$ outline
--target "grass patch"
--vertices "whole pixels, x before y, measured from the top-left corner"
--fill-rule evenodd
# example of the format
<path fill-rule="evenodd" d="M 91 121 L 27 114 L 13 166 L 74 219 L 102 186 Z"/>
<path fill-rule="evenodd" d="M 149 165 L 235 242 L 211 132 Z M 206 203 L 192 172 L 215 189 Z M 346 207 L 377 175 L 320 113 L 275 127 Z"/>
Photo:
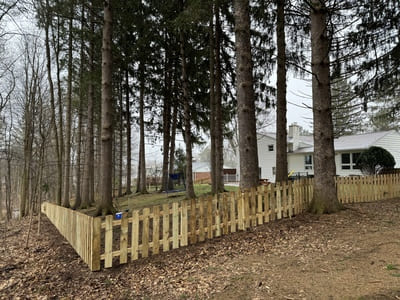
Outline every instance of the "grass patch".
<path fill-rule="evenodd" d="M 117 211 L 123 211 L 127 210 L 131 211 L 135 209 L 139 209 L 152 206 L 181 201 L 186 199 L 185 191 L 180 192 L 168 193 L 161 192 L 156 191 L 152 191 L 146 194 L 139 194 L 139 193 L 128 195 L 114 199 L 113 203 Z M 211 194 L 211 185 L 207 184 L 195 184 L 194 187 L 196 197 L 206 196 Z M 93 214 L 96 209 L 92 207 L 81 211 L 89 215 Z M 225 190 L 229 192 L 233 191 L 237 191 L 239 188 L 235 186 L 225 186 Z"/>
<path fill-rule="evenodd" d="M 388 264 L 386 267 L 386 269 L 390 271 L 393 270 L 398 270 L 398 267 L 396 265 Z"/>

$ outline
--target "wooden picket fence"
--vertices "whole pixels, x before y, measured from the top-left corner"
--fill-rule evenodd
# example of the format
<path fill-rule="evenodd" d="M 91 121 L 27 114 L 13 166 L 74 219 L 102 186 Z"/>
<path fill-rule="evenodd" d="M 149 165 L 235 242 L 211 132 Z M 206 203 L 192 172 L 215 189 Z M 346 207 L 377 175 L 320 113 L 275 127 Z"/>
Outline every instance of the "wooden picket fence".
<path fill-rule="evenodd" d="M 82 213 L 47 202 L 43 202 L 41 208 L 42 213 L 44 213 L 80 256 L 84 262 L 88 265 L 91 270 L 100 270 L 100 239 L 99 241 L 100 236 L 101 218 L 94 218 Z"/>
<path fill-rule="evenodd" d="M 206 197 L 150 207 L 123 214 L 121 219 L 117 220 L 111 215 L 101 218 L 93 218 L 77 212 L 48 203 L 43 204 L 42 210 L 76 250 L 92 271 L 99 270 L 103 260 L 105 268 L 109 268 L 118 263 L 123 264 L 135 260 L 200 242 L 269 222 L 278 219 L 291 217 L 305 211 L 313 196 L 313 179 L 302 179 L 292 182 L 271 184 L 248 190 L 220 194 L 213 197 Z M 365 177 L 344 177 L 336 179 L 339 200 L 343 203 L 374 201 L 398 197 L 400 196 L 400 174 L 395 174 Z"/>

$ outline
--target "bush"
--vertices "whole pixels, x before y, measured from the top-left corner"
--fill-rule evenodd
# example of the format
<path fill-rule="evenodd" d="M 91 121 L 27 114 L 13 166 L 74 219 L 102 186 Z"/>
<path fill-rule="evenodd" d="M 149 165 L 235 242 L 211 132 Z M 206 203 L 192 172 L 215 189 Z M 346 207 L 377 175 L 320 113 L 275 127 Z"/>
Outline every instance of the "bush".
<path fill-rule="evenodd" d="M 357 167 L 360 168 L 363 173 L 369 175 L 377 174 L 383 170 L 392 169 L 396 163 L 394 158 L 391 153 L 384 149 L 385 148 L 377 147 L 373 146 L 361 153 L 356 163 Z"/>

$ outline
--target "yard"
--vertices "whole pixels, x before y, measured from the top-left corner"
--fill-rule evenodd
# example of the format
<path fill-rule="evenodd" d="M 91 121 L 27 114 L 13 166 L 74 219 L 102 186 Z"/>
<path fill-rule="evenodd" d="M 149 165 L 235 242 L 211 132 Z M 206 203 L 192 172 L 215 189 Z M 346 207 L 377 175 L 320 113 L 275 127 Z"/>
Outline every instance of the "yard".
<path fill-rule="evenodd" d="M 6 229 L 1 224 L 0 259 L 0 299 L 29 297 L 47 299 L 61 298 L 116 299 L 336 299 L 400 299 L 400 199 L 347 205 L 345 210 L 337 214 L 318 216 L 303 214 L 291 219 L 284 219 L 253 228 L 249 231 L 236 233 L 195 245 L 182 248 L 114 268 L 92 273 L 58 232 L 44 217 L 41 235 L 36 235 L 37 223 L 33 224 L 29 247 L 25 248 L 29 220 L 15 221 Z"/>
<path fill-rule="evenodd" d="M 180 201 L 185 199 L 185 191 L 172 192 L 168 193 L 155 191 L 150 189 L 148 194 L 140 194 L 134 193 L 130 195 L 126 195 L 122 197 L 116 198 L 113 202 L 115 207 L 117 211 L 123 211 L 127 210 L 131 211 L 135 209 L 139 209 L 145 207 L 147 207 Z M 211 185 L 207 184 L 195 184 L 194 187 L 196 196 L 201 197 L 206 196 L 211 194 Z M 95 206 L 81 211 L 87 214 L 92 215 L 95 211 Z M 229 192 L 238 190 L 238 187 L 234 186 L 229 186 L 225 185 L 225 190 Z"/>

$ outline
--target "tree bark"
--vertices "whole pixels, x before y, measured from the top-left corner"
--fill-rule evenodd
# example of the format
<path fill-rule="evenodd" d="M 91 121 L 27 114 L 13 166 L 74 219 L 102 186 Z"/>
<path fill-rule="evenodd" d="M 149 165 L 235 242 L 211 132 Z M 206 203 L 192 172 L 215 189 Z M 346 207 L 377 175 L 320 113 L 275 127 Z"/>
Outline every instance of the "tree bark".
<path fill-rule="evenodd" d="M 223 125 L 222 102 L 222 75 L 221 56 L 220 52 L 221 48 L 221 36 L 222 32 L 220 20 L 219 1 L 216 1 L 215 18 L 216 22 L 215 39 L 215 149 L 216 165 L 215 169 L 216 191 L 218 193 L 224 192 L 224 175 L 223 166 L 224 162 L 223 153 L 223 144 L 224 140 L 223 131 L 224 123 Z"/>
<path fill-rule="evenodd" d="M 119 171 L 118 176 L 118 197 L 121 197 L 123 193 L 122 192 L 122 177 L 123 149 L 123 101 L 123 97 L 122 84 L 120 81 L 119 98 L 119 108 L 120 106 L 119 123 L 120 127 L 119 134 L 119 163 L 118 161 L 119 166 L 118 171 Z M 122 82 L 122 77 L 121 80 Z"/>
<path fill-rule="evenodd" d="M 111 0 L 103 1 L 104 5 L 104 20 L 102 46 L 102 94 L 101 145 L 101 198 L 97 204 L 96 215 L 105 215 L 113 213 L 115 211 L 113 207 L 112 198 L 112 154 L 113 120 L 112 78 L 112 13 Z"/>
<path fill-rule="evenodd" d="M 70 184 L 71 180 L 70 176 L 71 160 L 71 143 L 72 121 L 72 71 L 72 59 L 73 61 L 72 52 L 72 43 L 73 35 L 72 18 L 74 10 L 73 9 L 73 3 L 72 1 L 70 11 L 69 28 L 68 51 L 68 67 L 67 94 L 67 98 L 66 127 L 65 156 L 65 165 L 64 188 L 64 194 L 62 206 L 65 207 L 70 207 Z"/>
<path fill-rule="evenodd" d="M 287 134 L 286 129 L 287 123 L 286 114 L 287 110 L 286 103 L 286 74 L 285 33 L 285 0 L 277 0 L 277 53 L 277 107 L 276 128 L 277 132 L 276 137 L 276 182 L 287 181 L 288 176 L 287 153 Z"/>
<path fill-rule="evenodd" d="M 131 120 L 130 109 L 129 88 L 129 78 L 128 69 L 126 69 L 125 74 L 126 100 L 125 98 L 126 106 L 126 115 L 127 129 L 126 133 L 127 139 L 127 173 L 126 194 L 128 195 L 132 193 L 131 188 Z"/>
<path fill-rule="evenodd" d="M 51 122 L 54 133 L 55 147 L 56 156 L 57 162 L 57 181 L 56 204 L 61 205 L 62 193 L 62 166 L 61 147 L 59 143 L 59 137 L 56 119 L 55 94 L 54 96 L 54 86 L 52 78 L 51 60 L 50 47 L 49 35 L 50 21 L 49 5 L 49 1 L 46 0 L 46 4 L 45 29 L 45 42 L 46 58 L 47 76 L 49 84 L 50 103 L 51 109 Z"/>
<path fill-rule="evenodd" d="M 186 198 L 189 199 L 195 198 L 194 185 L 193 187 L 192 164 L 192 148 L 191 125 L 191 118 L 190 105 L 189 92 L 187 70 L 186 62 L 185 43 L 184 35 L 181 29 L 180 34 L 180 48 L 182 64 L 182 89 L 183 95 L 184 117 L 184 133 L 186 149 L 186 172 L 185 176 L 186 188 Z"/>
<path fill-rule="evenodd" d="M 209 32 L 209 40 L 210 56 L 209 60 L 210 76 L 210 141 L 211 139 L 210 149 L 211 189 L 212 193 L 215 194 L 218 192 L 218 184 L 216 174 L 217 174 L 216 155 L 216 109 L 215 86 L 215 47 L 214 24 L 214 3 L 212 3 L 212 12 L 210 17 Z"/>
<path fill-rule="evenodd" d="M 176 102 L 174 106 L 173 104 L 172 124 L 171 129 L 170 148 L 169 157 L 169 174 L 173 174 L 174 173 L 175 155 L 175 147 L 176 133 L 177 125 L 178 109 L 177 104 Z M 168 189 L 171 190 L 173 189 L 173 181 L 169 179 L 168 184 Z"/>
<path fill-rule="evenodd" d="M 170 99 L 164 101 L 163 122 L 163 153 L 162 174 L 161 187 L 160 191 L 167 191 L 168 189 L 169 175 L 169 158 L 170 142 L 171 136 L 170 138 L 171 116 L 171 111 L 170 104 L 166 102 L 168 101 L 169 103 Z"/>
<path fill-rule="evenodd" d="M 167 191 L 168 189 L 169 174 L 168 170 L 169 162 L 169 154 L 171 134 L 171 101 L 172 79 L 170 59 L 170 50 L 167 45 L 165 51 L 166 52 L 165 57 L 164 68 L 165 66 L 164 75 L 164 96 L 163 119 L 163 153 L 162 174 L 161 187 L 160 191 Z M 167 39 L 167 35 L 165 32 L 165 40 Z"/>
<path fill-rule="evenodd" d="M 146 173 L 145 150 L 145 143 L 144 120 L 144 87 L 145 89 L 144 82 L 144 72 L 142 62 L 139 67 L 140 71 L 140 81 L 139 104 L 139 115 L 140 121 L 139 119 L 140 125 L 140 136 L 139 167 L 139 175 L 138 192 L 143 193 L 147 193 L 146 178 Z"/>
<path fill-rule="evenodd" d="M 235 29 L 235 41 L 237 69 L 236 73 L 237 89 L 237 101 L 239 141 L 240 171 L 240 188 L 249 188 L 257 186 L 259 182 L 259 176 L 258 155 L 256 129 L 255 108 L 255 104 L 253 84 L 252 63 L 250 36 L 249 0 L 234 0 L 234 7 Z"/>
<path fill-rule="evenodd" d="M 312 95 L 313 103 L 314 133 L 314 194 L 310 207 L 311 212 L 319 214 L 324 213 L 332 213 L 340 210 L 340 204 L 338 201 L 334 178 L 336 174 L 335 158 L 333 136 L 333 129 L 331 105 L 330 72 L 330 63 L 329 59 L 330 41 L 328 35 L 327 20 L 328 12 L 324 1 L 313 0 L 311 10 L 311 36 L 312 58 Z"/>
<path fill-rule="evenodd" d="M 93 37 L 89 37 L 89 51 L 88 60 L 89 74 L 87 106 L 87 125 L 86 132 L 85 155 L 85 161 L 82 192 L 82 199 L 81 208 L 88 208 L 90 204 L 94 203 L 94 87 L 93 89 L 94 80 L 93 76 L 94 70 L 94 44 Z M 94 24 L 93 7 L 91 7 L 90 20 L 90 24 L 91 32 L 95 33 L 94 32 Z"/>
<path fill-rule="evenodd" d="M 76 209 L 80 207 L 82 202 L 81 195 L 81 161 L 82 127 L 82 117 L 83 97 L 84 93 L 83 92 L 83 76 L 84 54 L 84 41 L 83 34 L 81 34 L 80 56 L 79 83 L 79 96 L 78 119 L 77 148 L 76 171 L 76 184 L 75 201 L 72 209 Z M 84 6 L 82 2 L 81 15 L 81 32 L 83 32 L 84 26 Z"/>
<path fill-rule="evenodd" d="M 62 96 L 61 79 L 60 74 L 61 70 L 60 65 L 60 54 L 61 50 L 60 41 L 60 34 L 61 36 L 60 30 L 61 24 L 59 15 L 57 17 L 57 35 L 55 38 L 53 35 L 54 43 L 54 47 L 56 66 L 57 89 L 58 105 L 59 129 L 60 129 L 59 134 L 59 148 L 61 164 L 60 192 L 60 206 L 62 203 L 62 197 L 63 178 L 64 153 L 64 138 L 63 131 L 64 127 L 63 116 L 63 101 Z M 56 1 L 56 5 L 58 5 L 58 1 Z M 53 31 L 52 31 L 54 36 L 54 29 Z"/>

